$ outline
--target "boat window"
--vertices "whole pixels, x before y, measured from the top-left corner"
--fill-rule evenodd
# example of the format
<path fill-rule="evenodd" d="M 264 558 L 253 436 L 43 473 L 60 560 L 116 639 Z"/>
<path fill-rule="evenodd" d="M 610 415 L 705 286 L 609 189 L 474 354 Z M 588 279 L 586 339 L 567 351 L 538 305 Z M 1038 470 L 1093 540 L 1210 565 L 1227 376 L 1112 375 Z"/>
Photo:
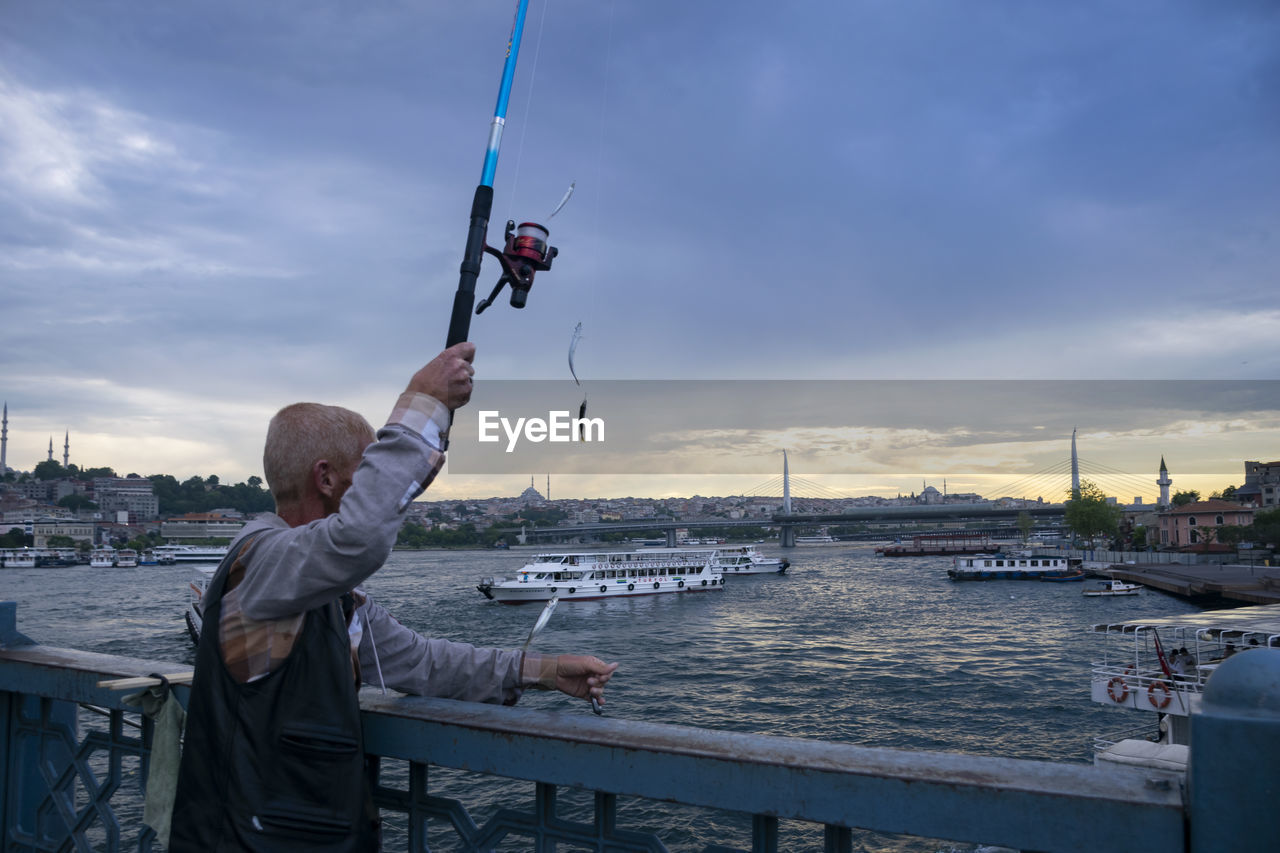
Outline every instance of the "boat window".
<path fill-rule="evenodd" d="M 991 560 L 985 560 L 984 563 L 984 567 L 989 567 L 993 564 Z"/>
<path fill-rule="evenodd" d="M 1039 565 L 1039 561 L 1034 559 L 1030 561 L 1030 565 L 1034 567 L 1040 566 Z"/>
<path fill-rule="evenodd" d="M 995 564 L 996 566 L 1000 567 L 1004 566 L 1004 561 L 1002 560 L 997 560 Z"/>

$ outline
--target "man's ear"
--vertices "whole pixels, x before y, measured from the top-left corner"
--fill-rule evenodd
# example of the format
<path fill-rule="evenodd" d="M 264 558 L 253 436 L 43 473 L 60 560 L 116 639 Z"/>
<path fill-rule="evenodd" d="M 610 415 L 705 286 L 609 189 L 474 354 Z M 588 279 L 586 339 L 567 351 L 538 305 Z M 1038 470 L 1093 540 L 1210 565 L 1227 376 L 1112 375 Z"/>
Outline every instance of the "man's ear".
<path fill-rule="evenodd" d="M 320 459 L 313 463 L 312 472 L 312 482 L 318 492 L 326 497 L 332 495 L 337 483 L 333 468 L 326 459 Z"/>

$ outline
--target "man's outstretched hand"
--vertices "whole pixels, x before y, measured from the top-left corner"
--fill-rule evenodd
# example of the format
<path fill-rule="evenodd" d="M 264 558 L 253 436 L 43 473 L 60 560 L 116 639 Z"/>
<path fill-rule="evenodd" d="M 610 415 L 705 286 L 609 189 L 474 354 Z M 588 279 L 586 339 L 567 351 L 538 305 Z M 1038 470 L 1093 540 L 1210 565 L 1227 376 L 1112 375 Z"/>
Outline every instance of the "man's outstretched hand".
<path fill-rule="evenodd" d="M 594 656 L 576 655 L 559 655 L 557 660 L 555 688 L 560 691 L 575 698 L 594 699 L 602 706 L 604 705 L 604 688 L 619 665 L 615 663 L 607 664 Z"/>

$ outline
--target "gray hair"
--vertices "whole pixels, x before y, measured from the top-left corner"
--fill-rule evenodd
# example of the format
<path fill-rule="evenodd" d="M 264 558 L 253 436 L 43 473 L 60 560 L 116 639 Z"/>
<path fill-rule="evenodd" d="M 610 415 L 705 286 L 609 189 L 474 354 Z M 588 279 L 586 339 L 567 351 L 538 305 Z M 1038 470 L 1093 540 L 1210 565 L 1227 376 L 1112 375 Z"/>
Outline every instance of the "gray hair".
<path fill-rule="evenodd" d="M 303 496 L 315 462 L 324 459 L 340 471 L 354 470 L 368 444 L 374 440 L 374 431 L 366 419 L 354 411 L 340 407 L 306 402 L 292 404 L 281 409 L 270 421 L 264 449 L 263 463 L 266 481 L 278 508 L 299 501 Z"/>

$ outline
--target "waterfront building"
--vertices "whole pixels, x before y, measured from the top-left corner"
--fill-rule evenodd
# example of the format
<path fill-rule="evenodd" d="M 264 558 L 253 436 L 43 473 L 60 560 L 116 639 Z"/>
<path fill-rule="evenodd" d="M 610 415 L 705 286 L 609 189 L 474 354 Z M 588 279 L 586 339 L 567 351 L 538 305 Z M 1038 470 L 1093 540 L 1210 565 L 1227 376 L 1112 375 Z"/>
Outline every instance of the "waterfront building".
<path fill-rule="evenodd" d="M 47 547 L 49 539 L 55 536 L 65 536 L 77 541 L 87 542 L 92 544 L 94 540 L 94 522 L 76 519 L 58 518 L 42 518 L 34 522 L 32 529 L 33 546 L 37 548 Z"/>
<path fill-rule="evenodd" d="M 168 541 L 182 540 L 227 539 L 234 538 L 244 526 L 243 520 L 228 517 L 219 513 L 191 513 L 162 521 L 160 528 L 161 536 Z"/>
<path fill-rule="evenodd" d="M 1164 510 L 1160 514 L 1160 546 L 1174 548 L 1188 548 L 1199 545 L 1208 548 L 1217 542 L 1213 531 L 1222 526 L 1247 526 L 1253 522 L 1254 509 L 1240 504 L 1219 499 L 1194 502 Z"/>
<path fill-rule="evenodd" d="M 1244 485 L 1237 489 L 1235 495 L 1236 499 L 1243 503 L 1252 503 L 1260 507 L 1274 507 L 1280 504 L 1280 461 L 1265 462 L 1244 461 L 1245 481 Z"/>
<path fill-rule="evenodd" d="M 154 493 L 154 485 L 149 479 L 141 477 L 99 477 L 93 479 L 93 498 L 104 517 L 117 517 L 119 513 L 126 513 L 130 519 L 143 520 L 153 520 L 159 517 L 159 499 Z"/>

